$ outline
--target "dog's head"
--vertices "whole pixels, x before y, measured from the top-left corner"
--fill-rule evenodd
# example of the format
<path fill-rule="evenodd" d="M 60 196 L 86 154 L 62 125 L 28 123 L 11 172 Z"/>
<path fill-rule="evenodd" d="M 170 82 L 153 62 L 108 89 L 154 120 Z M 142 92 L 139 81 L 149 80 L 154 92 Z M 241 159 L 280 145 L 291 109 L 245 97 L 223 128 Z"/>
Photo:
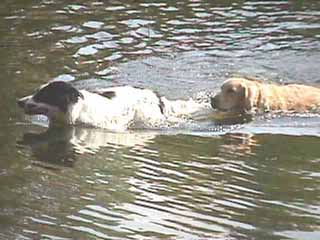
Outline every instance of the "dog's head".
<path fill-rule="evenodd" d="M 242 78 L 232 78 L 225 81 L 222 86 L 220 92 L 211 98 L 211 106 L 215 109 L 220 111 L 233 112 L 245 112 L 251 110 L 254 106 L 257 99 L 258 94 L 259 90 L 258 85 L 259 85 L 259 81 Z"/>
<path fill-rule="evenodd" d="M 34 94 L 22 98 L 18 100 L 18 105 L 23 108 L 26 114 L 33 115 L 38 114 L 45 115 L 51 118 L 61 113 L 66 114 L 68 110 L 71 105 L 76 103 L 80 99 L 78 98 L 83 98 L 83 95 L 76 89 L 68 83 L 61 81 L 54 81 L 49 83 L 42 86 L 36 90 Z"/>

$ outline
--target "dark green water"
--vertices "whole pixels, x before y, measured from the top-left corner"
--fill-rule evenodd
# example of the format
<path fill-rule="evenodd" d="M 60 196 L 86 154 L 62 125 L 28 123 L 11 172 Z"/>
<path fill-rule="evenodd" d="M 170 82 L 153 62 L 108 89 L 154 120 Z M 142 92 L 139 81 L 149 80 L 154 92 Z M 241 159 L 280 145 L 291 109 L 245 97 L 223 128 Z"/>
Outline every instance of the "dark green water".
<path fill-rule="evenodd" d="M 219 239 L 223 240 L 254 239 L 291 239 L 320 240 L 320 116 L 307 115 L 259 119 L 243 124 L 221 126 L 210 120 L 200 122 L 181 129 L 161 131 L 136 131 L 124 133 L 112 133 L 98 129 L 74 128 L 52 132 L 26 119 L 16 105 L 16 99 L 30 93 L 36 87 L 53 79 L 72 81 L 80 87 L 89 88 L 118 84 L 131 84 L 151 88 L 167 96 L 187 98 L 200 91 L 215 91 L 226 77 L 233 74 L 256 76 L 278 82 L 299 82 L 313 84 L 320 82 L 320 1 L 164 1 L 78 1 L 73 3 L 55 0 L 33 1 L 11 0 L 0 3 L 0 95 L 0 239 L 188 239 Z"/>

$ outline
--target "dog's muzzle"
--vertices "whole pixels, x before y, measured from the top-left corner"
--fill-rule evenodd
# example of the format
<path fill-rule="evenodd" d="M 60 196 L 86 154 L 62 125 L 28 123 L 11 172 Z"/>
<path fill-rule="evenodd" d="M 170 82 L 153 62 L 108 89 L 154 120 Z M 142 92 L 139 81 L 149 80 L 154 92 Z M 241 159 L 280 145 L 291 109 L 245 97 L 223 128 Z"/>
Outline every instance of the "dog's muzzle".
<path fill-rule="evenodd" d="M 46 114 L 48 110 L 42 107 L 40 107 L 36 104 L 29 101 L 30 100 L 30 96 L 28 96 L 17 100 L 17 102 L 18 106 L 24 109 L 25 113 L 30 115 L 41 114 Z"/>

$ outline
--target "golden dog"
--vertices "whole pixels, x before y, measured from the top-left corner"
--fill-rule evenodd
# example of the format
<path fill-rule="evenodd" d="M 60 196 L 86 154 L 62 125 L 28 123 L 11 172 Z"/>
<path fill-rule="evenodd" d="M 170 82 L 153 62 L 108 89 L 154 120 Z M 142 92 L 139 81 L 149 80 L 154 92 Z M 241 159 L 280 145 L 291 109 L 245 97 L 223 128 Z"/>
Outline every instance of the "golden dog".
<path fill-rule="evenodd" d="M 270 111 L 293 112 L 308 112 L 315 111 L 320 109 L 320 88 L 298 84 L 281 85 L 265 83 L 261 81 L 238 77 L 236 78 L 230 78 L 224 82 L 221 88 L 221 92 L 211 98 L 211 106 L 215 109 L 226 112 L 237 112 L 241 113 L 250 112 L 263 112 Z"/>

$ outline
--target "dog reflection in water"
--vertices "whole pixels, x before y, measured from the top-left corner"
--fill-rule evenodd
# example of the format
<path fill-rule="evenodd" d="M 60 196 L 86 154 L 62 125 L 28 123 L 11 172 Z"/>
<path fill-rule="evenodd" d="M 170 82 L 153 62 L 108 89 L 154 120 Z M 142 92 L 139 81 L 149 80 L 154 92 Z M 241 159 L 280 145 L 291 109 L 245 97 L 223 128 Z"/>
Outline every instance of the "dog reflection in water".
<path fill-rule="evenodd" d="M 120 149 L 133 148 L 137 149 L 142 148 L 150 142 L 156 135 L 156 133 L 139 131 L 131 132 L 120 132 L 118 133 L 105 131 L 101 129 L 77 127 L 70 127 L 68 128 L 48 129 L 47 131 L 40 133 L 25 133 L 22 140 L 18 141 L 19 145 L 31 147 L 33 153 L 37 160 L 34 164 L 47 168 L 54 168 L 58 166 L 67 166 L 72 167 L 76 159 L 79 154 L 94 154 L 103 149 L 103 148 L 114 149 Z"/>
<path fill-rule="evenodd" d="M 224 143 L 222 144 L 221 145 L 219 149 L 220 153 L 224 156 L 228 156 L 232 158 L 239 157 L 243 157 L 254 156 L 255 154 L 255 149 L 260 145 L 258 140 L 256 136 L 254 134 L 246 133 L 235 132 L 233 133 L 229 133 L 225 135 L 224 139 Z"/>

